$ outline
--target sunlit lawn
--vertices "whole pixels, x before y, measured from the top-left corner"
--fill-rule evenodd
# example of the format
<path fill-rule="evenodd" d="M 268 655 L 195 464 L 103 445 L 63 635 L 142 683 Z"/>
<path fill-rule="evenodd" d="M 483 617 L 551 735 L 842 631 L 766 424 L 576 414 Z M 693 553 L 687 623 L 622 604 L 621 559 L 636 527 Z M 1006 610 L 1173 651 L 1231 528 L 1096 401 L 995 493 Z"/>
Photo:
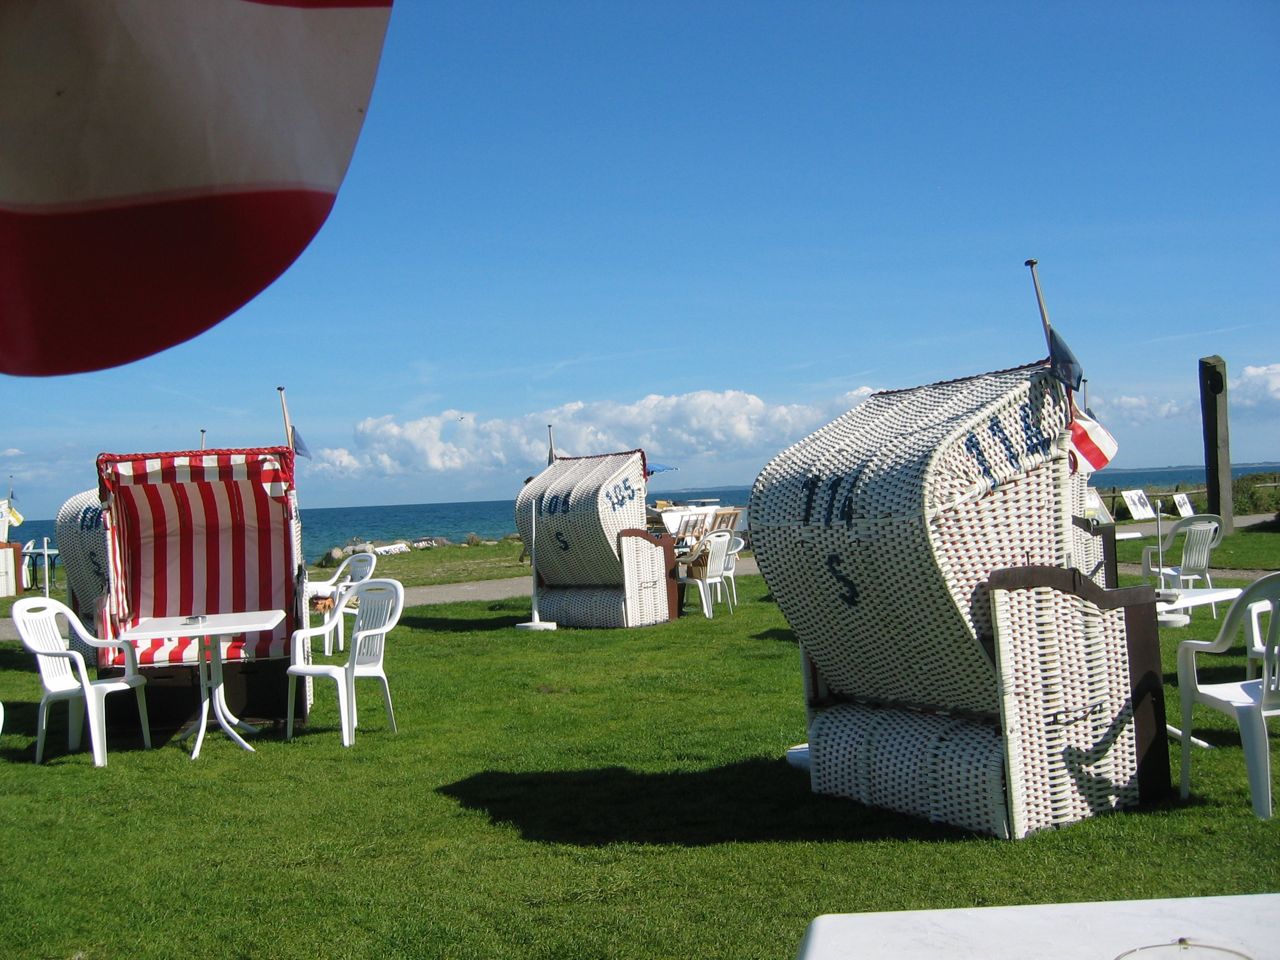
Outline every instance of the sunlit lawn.
<path fill-rule="evenodd" d="M 1212 570 L 1280 570 L 1280 524 L 1273 521 L 1264 525 L 1236 529 L 1212 552 Z M 1140 564 L 1144 548 L 1156 546 L 1156 537 L 1150 536 L 1139 540 L 1129 540 L 1117 542 L 1117 560 L 1122 563 Z M 1181 559 L 1181 537 L 1164 557 L 1166 565 L 1176 565 Z M 1176 521 L 1169 519 L 1164 522 L 1170 525 Z"/>
<path fill-rule="evenodd" d="M 38 677 L 18 643 L 0 643 L 0 698 L 8 711 L 0 747 L 0 955 L 7 957 L 790 957 L 809 921 L 820 913 L 1016 903 L 1222 894 L 1280 889 L 1280 827 L 1251 816 L 1239 739 L 1225 718 L 1199 714 L 1195 731 L 1221 747 L 1195 753 L 1193 801 L 1097 819 L 1018 842 L 992 840 L 810 793 L 806 777 L 781 759 L 786 748 L 805 739 L 798 654 L 791 635 L 759 577 L 741 577 L 742 608 L 641 630 L 521 632 L 513 626 L 528 617 L 528 600 L 412 608 L 392 636 L 388 661 L 400 733 L 390 734 L 374 688 L 361 689 L 362 727 L 352 750 L 340 746 L 333 689 L 319 686 L 311 726 L 291 744 L 270 728 L 255 738 L 253 755 L 213 732 L 197 762 L 166 732 L 149 753 L 129 728 L 111 736 L 107 769 L 93 768 L 89 752 L 65 753 L 65 713 L 58 711 L 45 766 L 33 765 Z M 1198 611 L 1194 626 L 1164 637 L 1167 694 L 1174 719 L 1173 652 L 1178 639 L 1212 634 L 1214 622 Z M 1223 657 L 1222 675 L 1242 673 L 1243 657 Z"/>

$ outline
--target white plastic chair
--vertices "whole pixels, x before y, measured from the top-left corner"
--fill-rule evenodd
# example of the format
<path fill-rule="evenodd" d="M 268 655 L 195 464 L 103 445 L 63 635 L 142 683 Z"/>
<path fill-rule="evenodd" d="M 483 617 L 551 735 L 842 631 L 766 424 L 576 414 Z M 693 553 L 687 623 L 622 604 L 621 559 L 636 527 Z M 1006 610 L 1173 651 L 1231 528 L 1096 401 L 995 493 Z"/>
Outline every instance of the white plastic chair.
<path fill-rule="evenodd" d="M 1185 799 L 1189 794 L 1191 753 L 1192 708 L 1197 702 L 1233 717 L 1238 725 L 1247 768 L 1253 811 L 1259 818 L 1269 819 L 1272 813 L 1269 751 L 1266 717 L 1280 715 L 1280 618 L 1276 615 L 1280 604 L 1280 573 L 1273 573 L 1254 582 L 1233 602 L 1215 639 L 1211 641 L 1183 641 L 1178 647 L 1178 679 L 1182 713 L 1181 795 Z M 1261 678 L 1235 682 L 1199 684 L 1196 669 L 1196 653 L 1223 653 L 1232 647 L 1237 635 L 1253 617 L 1253 610 L 1264 605 L 1269 615 Z"/>
<path fill-rule="evenodd" d="M 696 585 L 699 591 L 704 615 L 709 619 L 713 617 L 711 589 L 713 585 L 719 590 L 723 583 L 724 568 L 732 535 L 728 530 L 720 530 L 706 535 L 690 552 L 685 574 L 676 578 L 678 583 Z M 731 614 L 733 609 L 733 603 L 726 594 L 726 602 Z"/>
<path fill-rule="evenodd" d="M 22 546 L 21 573 L 22 587 L 24 591 L 32 589 L 34 585 L 35 569 L 35 558 L 32 552 L 35 548 L 35 539 L 26 541 Z"/>
<path fill-rule="evenodd" d="M 383 665 L 386 635 L 398 622 L 404 603 L 403 587 L 398 581 L 390 579 L 369 579 L 353 585 L 342 592 L 336 606 L 320 626 L 296 630 L 292 637 L 292 664 L 288 669 L 288 695 L 286 739 L 292 739 L 296 682 L 299 677 L 326 678 L 336 682 L 343 747 L 353 746 L 357 718 L 355 679 L 366 677 L 376 678 L 381 683 L 389 727 L 395 733 L 396 727 L 388 681 Z M 346 614 L 345 610 L 355 606 L 355 618 L 351 633 L 350 650 L 345 665 L 317 664 L 312 662 L 310 640 L 317 636 L 326 636 Z"/>
<path fill-rule="evenodd" d="M 1246 636 L 1246 679 L 1254 679 L 1265 658 L 1265 629 L 1264 618 L 1268 618 L 1272 612 L 1271 606 L 1266 600 L 1254 602 L 1249 605 L 1249 619 Z"/>
<path fill-rule="evenodd" d="M 152 746 L 144 689 L 145 679 L 138 671 L 135 651 L 132 644 L 101 640 L 89 634 L 73 611 L 61 602 L 43 597 L 30 597 L 17 600 L 12 609 L 12 616 L 24 646 L 35 655 L 45 691 L 38 712 L 36 763 L 42 763 L 50 704 L 59 701 L 68 701 L 68 748 L 73 751 L 79 748 L 86 709 L 89 717 L 91 747 L 95 765 L 101 767 L 107 764 L 104 700 L 109 694 L 133 689 L 136 695 L 144 742 L 148 749 Z M 82 654 L 69 648 L 69 641 L 59 628 L 57 619 L 62 616 L 81 641 L 89 646 L 123 650 L 125 658 L 124 676 L 115 678 L 91 680 Z"/>
<path fill-rule="evenodd" d="M 1177 520 L 1165 533 L 1161 545 L 1145 547 L 1142 556 L 1142 572 L 1144 577 L 1155 578 L 1160 587 L 1175 589 L 1192 586 L 1196 580 L 1203 580 L 1206 587 L 1213 587 L 1209 571 L 1212 550 L 1218 546 L 1223 536 L 1222 520 L 1218 515 L 1199 514 Z M 1175 545 L 1180 535 L 1183 539 L 1181 562 L 1177 566 L 1161 565 L 1158 558 L 1168 553 Z M 1216 618 L 1216 603 L 1212 609 Z"/>
<path fill-rule="evenodd" d="M 735 536 L 731 540 L 727 550 L 722 579 L 727 586 L 732 598 L 732 603 L 737 605 L 738 601 L 736 591 L 736 563 L 739 553 L 745 546 L 745 539 Z M 719 597 L 719 587 L 716 595 Z"/>
<path fill-rule="evenodd" d="M 360 552 L 351 555 L 342 561 L 331 578 L 323 581 L 308 582 L 306 593 L 308 609 L 312 598 L 331 598 L 336 610 L 342 591 L 355 584 L 371 579 L 376 565 L 377 556 L 369 552 Z M 324 636 L 324 651 L 326 656 L 331 656 L 336 642 L 336 649 L 345 650 L 344 625 L 342 619 L 337 619 L 335 629 Z"/>

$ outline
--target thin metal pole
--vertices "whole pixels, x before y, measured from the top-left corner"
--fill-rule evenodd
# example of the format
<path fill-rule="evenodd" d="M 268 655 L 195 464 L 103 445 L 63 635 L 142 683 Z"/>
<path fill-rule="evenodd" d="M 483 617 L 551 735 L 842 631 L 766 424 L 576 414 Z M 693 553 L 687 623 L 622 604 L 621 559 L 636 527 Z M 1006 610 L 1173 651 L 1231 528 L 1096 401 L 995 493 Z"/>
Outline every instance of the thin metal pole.
<path fill-rule="evenodd" d="M 293 450 L 293 442 L 291 424 L 285 393 L 285 386 L 278 386 L 277 389 L 279 394 L 284 422 L 285 440 L 285 445 Z"/>
<path fill-rule="evenodd" d="M 1025 263 L 1030 269 L 1047 345 L 1051 345 L 1050 336 L 1051 325 L 1044 301 L 1036 268 L 1038 261 L 1034 259 L 1028 259 Z"/>

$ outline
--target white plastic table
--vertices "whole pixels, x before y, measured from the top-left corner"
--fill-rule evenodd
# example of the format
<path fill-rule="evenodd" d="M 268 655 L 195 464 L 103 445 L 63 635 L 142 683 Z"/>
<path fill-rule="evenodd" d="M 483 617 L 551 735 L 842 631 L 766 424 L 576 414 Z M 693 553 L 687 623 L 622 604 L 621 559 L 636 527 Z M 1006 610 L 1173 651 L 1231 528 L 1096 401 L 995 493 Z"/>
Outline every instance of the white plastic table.
<path fill-rule="evenodd" d="M 49 598 L 50 580 L 50 557 L 55 558 L 59 556 L 59 549 L 49 547 L 49 537 L 43 537 L 43 547 L 33 547 L 22 551 L 24 556 L 37 557 L 42 557 L 43 588 L 44 596 Z"/>
<path fill-rule="evenodd" d="M 1225 587 L 1223 588 L 1193 588 L 1157 591 L 1157 621 L 1162 626 L 1186 626 L 1189 622 L 1189 615 L 1179 612 L 1196 606 L 1219 603 L 1229 603 L 1234 600 L 1244 591 L 1240 588 Z"/>
<path fill-rule="evenodd" d="M 285 613 L 282 609 L 233 613 L 212 614 L 200 617 L 167 616 L 141 619 L 137 625 L 122 632 L 119 640 L 144 641 L 197 636 L 202 640 L 197 662 L 200 687 L 201 705 L 191 759 L 198 758 L 206 730 L 211 700 L 215 718 L 229 737 L 244 749 L 254 753 L 254 748 L 241 737 L 239 731 L 254 733 L 257 729 L 234 716 L 227 706 L 223 684 L 222 655 L 220 637 L 260 632 L 273 629 L 284 619 Z"/>
<path fill-rule="evenodd" d="M 1277 956 L 1276 916 L 1280 906 L 1280 894 L 1254 895 L 907 911 L 819 916 L 810 923 L 796 956 L 801 960 L 1022 960 L 1115 960 L 1138 948 L 1162 947 L 1139 951 L 1132 960 L 1268 960 Z"/>

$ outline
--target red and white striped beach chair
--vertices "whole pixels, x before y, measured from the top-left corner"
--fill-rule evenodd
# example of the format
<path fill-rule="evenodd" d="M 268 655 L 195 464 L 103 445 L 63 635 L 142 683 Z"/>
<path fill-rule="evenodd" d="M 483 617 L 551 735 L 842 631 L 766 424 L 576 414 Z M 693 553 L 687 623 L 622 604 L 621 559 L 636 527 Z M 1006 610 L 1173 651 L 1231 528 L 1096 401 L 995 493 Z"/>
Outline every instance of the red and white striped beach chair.
<path fill-rule="evenodd" d="M 279 703 L 257 716 L 283 716 L 289 637 L 300 623 L 298 573 L 301 562 L 301 530 L 293 481 L 294 453 L 287 446 L 142 454 L 101 454 L 97 466 L 108 554 L 107 587 L 98 622 L 100 636 L 113 638 L 142 618 L 283 609 L 286 617 L 273 631 L 224 639 L 221 652 L 225 663 L 279 660 Z M 199 644 L 195 636 L 137 644 L 138 665 L 143 669 L 195 665 Z M 120 666 L 122 654 L 103 651 L 100 668 Z"/>

